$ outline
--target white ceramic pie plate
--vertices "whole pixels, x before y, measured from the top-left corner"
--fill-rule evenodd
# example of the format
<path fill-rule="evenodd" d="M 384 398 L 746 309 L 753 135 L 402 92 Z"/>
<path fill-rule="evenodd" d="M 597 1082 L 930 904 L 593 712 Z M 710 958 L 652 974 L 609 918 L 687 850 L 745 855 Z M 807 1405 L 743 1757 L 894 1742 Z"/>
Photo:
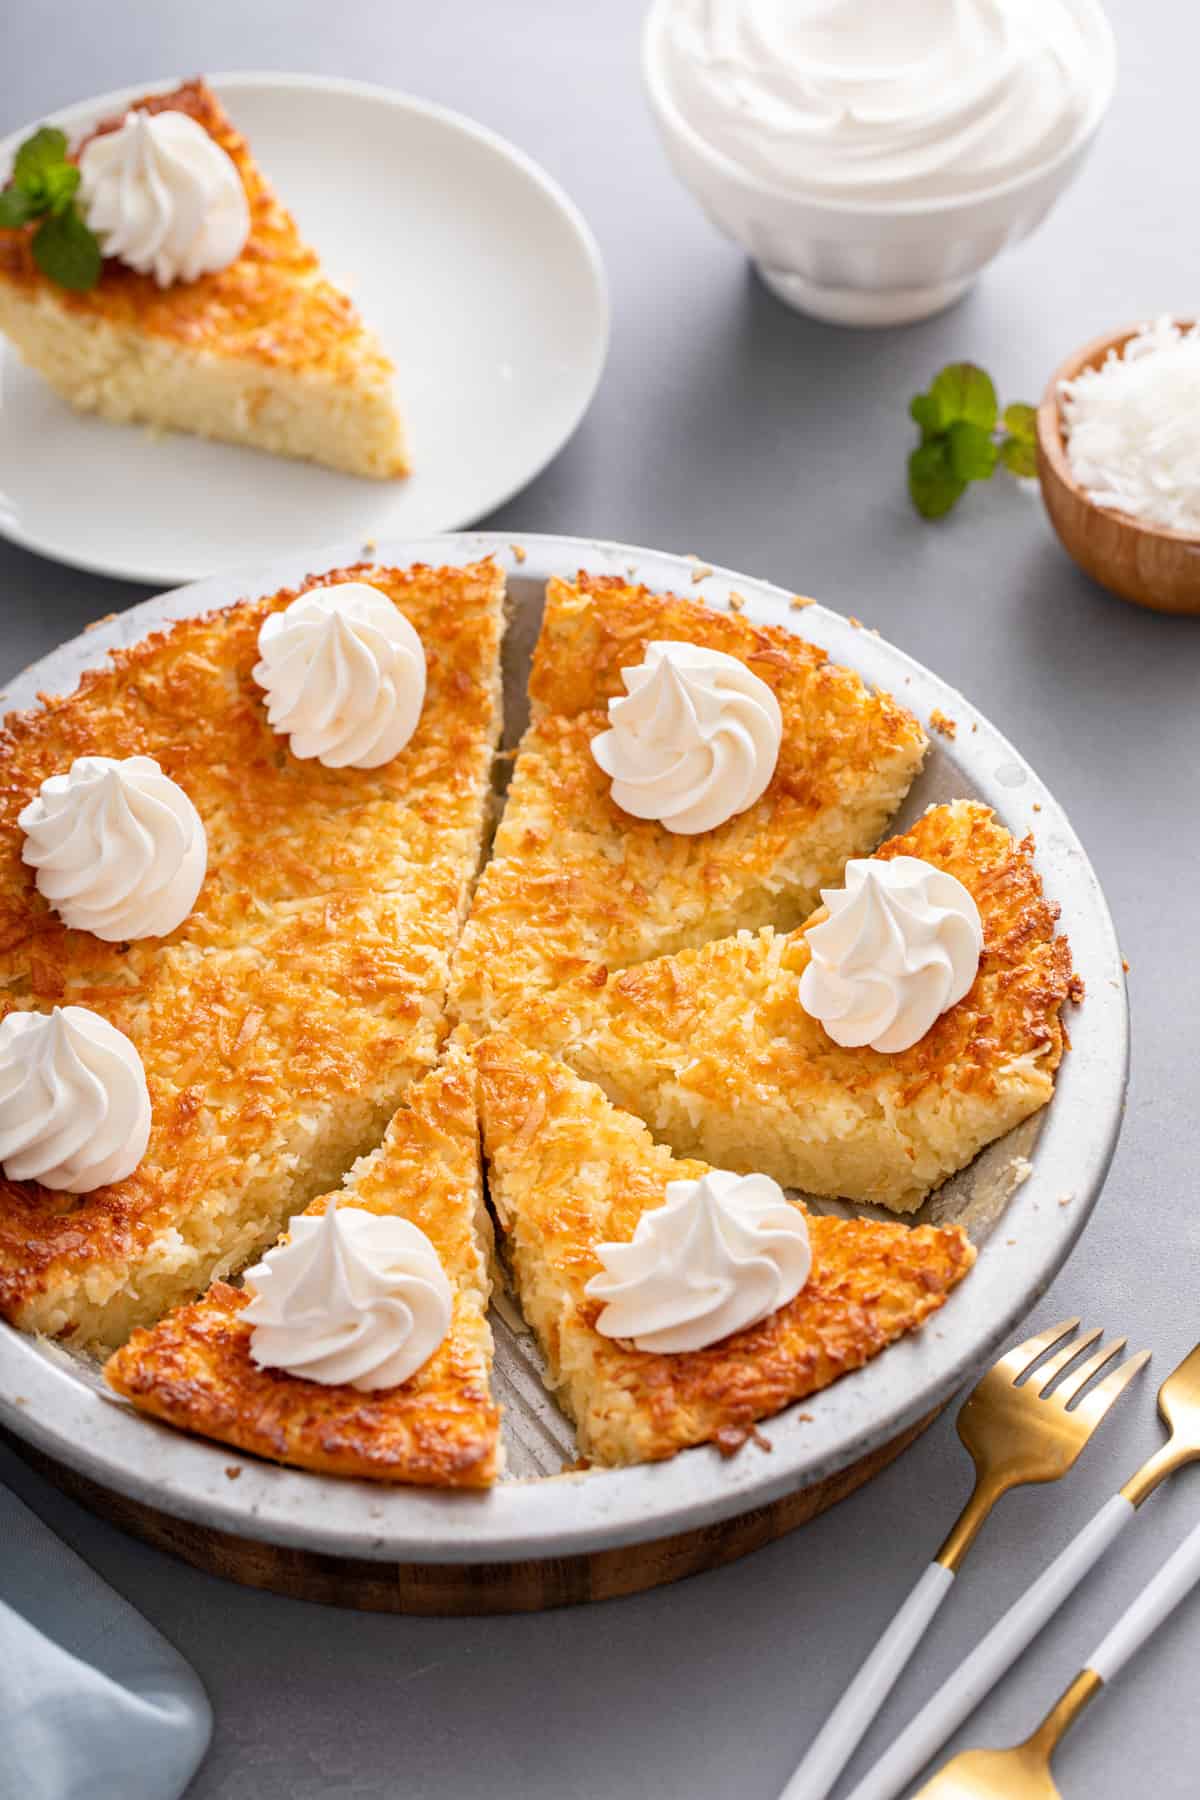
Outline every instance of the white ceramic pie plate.
<path fill-rule="evenodd" d="M 599 382 L 608 343 L 608 300 L 600 254 L 589 228 L 563 190 L 520 151 L 488 130 L 443 108 L 369 84 L 301 75 L 240 73 L 211 77 L 211 83 L 331 277 L 350 292 L 398 367 L 398 392 L 409 434 L 414 473 L 403 481 L 378 482 L 183 435 L 156 440 L 140 427 L 118 426 L 73 411 L 0 340 L 0 534 L 64 563 L 159 586 L 198 579 L 236 562 L 276 558 L 351 536 L 382 538 L 452 530 L 480 519 L 533 479 L 575 431 Z M 141 94 L 177 85 L 169 77 L 84 102 L 51 116 L 72 137 Z M 0 143 L 1 171 L 33 123 Z"/>
<path fill-rule="evenodd" d="M 500 1373 L 513 1478 L 484 1495 L 451 1495 L 320 1477 L 240 1457 L 241 1479 L 227 1480 L 231 1452 L 141 1417 L 106 1391 L 92 1367 L 0 1325 L 0 1423 L 94 1481 L 173 1515 L 243 1536 L 357 1558 L 440 1563 L 562 1556 L 659 1538 L 738 1514 L 821 1479 L 886 1443 L 949 1397 L 1025 1316 L 1065 1260 L 1100 1193 L 1118 1133 L 1127 1073 L 1128 1022 L 1122 961 L 1104 898 L 1086 856 L 1060 808 L 1021 757 L 963 697 L 892 646 L 820 606 L 791 612 L 785 592 L 719 569 L 696 583 L 688 559 L 582 539 L 526 538 L 523 563 L 499 534 L 479 533 L 421 541 L 380 541 L 380 561 L 459 561 L 495 551 L 508 569 L 516 607 L 506 671 L 509 741 L 521 728 L 528 647 L 537 629 L 544 580 L 553 573 L 632 571 L 653 587 L 673 588 L 723 606 L 732 586 L 745 596 L 747 618 L 795 627 L 927 718 L 935 707 L 958 723 L 954 741 L 938 736 L 902 821 L 936 800 L 977 795 L 1018 835 L 1032 829 L 1047 893 L 1059 903 L 1088 994 L 1069 1024 L 1073 1041 L 1049 1109 L 987 1152 L 929 1203 L 924 1216 L 963 1218 L 981 1249 L 977 1267 L 925 1328 L 819 1395 L 765 1423 L 770 1455 L 751 1444 L 730 1460 L 705 1447 L 655 1466 L 546 1478 L 569 1452 L 569 1435 L 537 1384 L 531 1346 L 500 1323 Z M 39 691 L 64 692 L 111 647 L 135 641 L 162 620 L 195 614 L 356 558 L 362 545 L 353 542 L 209 581 L 147 601 L 60 649 L 10 683 L 2 706 L 30 705 Z M 1000 1207 L 1022 1156 L 1033 1162 L 1027 1177 Z"/>

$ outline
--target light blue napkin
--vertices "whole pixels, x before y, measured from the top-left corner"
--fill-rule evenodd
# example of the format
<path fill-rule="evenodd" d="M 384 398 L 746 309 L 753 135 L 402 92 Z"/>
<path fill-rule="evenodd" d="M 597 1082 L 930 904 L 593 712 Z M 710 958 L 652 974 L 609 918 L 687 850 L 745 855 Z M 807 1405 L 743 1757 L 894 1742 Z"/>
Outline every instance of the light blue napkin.
<path fill-rule="evenodd" d="M 198 1678 L 171 1645 L 8 1490 L 0 1485 L 0 1800 L 171 1800 L 179 1800 L 205 1753 L 213 1729 L 210 1704 Z"/>

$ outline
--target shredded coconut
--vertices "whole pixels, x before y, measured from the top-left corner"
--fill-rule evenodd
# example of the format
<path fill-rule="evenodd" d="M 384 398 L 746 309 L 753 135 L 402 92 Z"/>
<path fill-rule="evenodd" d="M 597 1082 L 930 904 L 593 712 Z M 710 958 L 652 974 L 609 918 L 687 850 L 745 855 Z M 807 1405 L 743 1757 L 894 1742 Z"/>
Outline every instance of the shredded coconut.
<path fill-rule="evenodd" d="M 1093 503 L 1171 529 L 1200 534 L 1200 326 L 1182 329 L 1166 315 L 1128 339 L 1122 355 L 1111 349 L 1103 364 L 1059 385 L 1068 459 L 1073 476 Z"/>

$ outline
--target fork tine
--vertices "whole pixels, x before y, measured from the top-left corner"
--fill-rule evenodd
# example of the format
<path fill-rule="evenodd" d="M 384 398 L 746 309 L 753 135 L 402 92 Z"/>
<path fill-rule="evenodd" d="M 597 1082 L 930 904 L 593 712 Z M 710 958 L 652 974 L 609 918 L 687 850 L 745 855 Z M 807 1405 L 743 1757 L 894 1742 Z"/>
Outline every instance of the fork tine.
<path fill-rule="evenodd" d="M 1081 1322 L 1079 1316 L 1065 1320 L 1016 1346 L 997 1362 L 991 1374 L 1006 1377 L 1013 1382 L 1026 1372 L 1037 1359 L 1054 1347 L 1068 1334 L 1074 1332 Z"/>
<path fill-rule="evenodd" d="M 1045 1397 L 1050 1386 L 1056 1378 L 1084 1352 L 1092 1347 L 1103 1336 L 1103 1328 L 1097 1328 L 1068 1344 L 1056 1355 L 1038 1368 L 1029 1383 L 1036 1387 L 1040 1397 Z"/>
<path fill-rule="evenodd" d="M 1057 1389 L 1054 1398 L 1062 1404 L 1068 1405 L 1081 1394 L 1090 1381 L 1103 1368 L 1127 1348 L 1128 1338 L 1122 1337 L 1102 1346 L 1100 1350 L 1077 1369 L 1073 1368 Z"/>
<path fill-rule="evenodd" d="M 1101 1421 L 1132 1379 L 1150 1360 L 1150 1351 L 1142 1351 L 1113 1371 L 1097 1386 L 1080 1401 L 1071 1414 L 1072 1418 L 1081 1419 L 1093 1429 Z"/>

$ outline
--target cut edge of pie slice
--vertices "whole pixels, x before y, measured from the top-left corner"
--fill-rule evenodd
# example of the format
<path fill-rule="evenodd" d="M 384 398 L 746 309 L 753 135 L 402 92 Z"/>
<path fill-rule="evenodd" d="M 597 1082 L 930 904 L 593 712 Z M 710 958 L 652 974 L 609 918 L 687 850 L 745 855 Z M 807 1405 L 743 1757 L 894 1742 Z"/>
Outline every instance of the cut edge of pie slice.
<path fill-rule="evenodd" d="M 522 738 L 491 858 L 481 878 L 453 969 L 451 1011 L 475 1033 L 498 1027 L 521 999 L 570 983 L 602 982 L 607 972 L 764 923 L 788 930 L 808 915 L 849 858 L 872 850 L 920 769 L 928 741 L 918 721 L 885 693 L 871 691 L 857 674 L 830 661 L 826 653 L 784 627 L 760 626 L 676 596 L 581 573 L 574 583 L 551 579 L 529 684 L 534 719 Z M 691 641 L 736 657 L 772 688 L 781 706 L 784 734 L 773 778 L 759 801 L 715 829 L 687 837 L 622 812 L 591 752 L 591 740 L 608 725 L 605 705 L 622 690 L 620 671 L 642 662 L 649 641 Z"/>
<path fill-rule="evenodd" d="M 70 405 L 120 423 L 139 422 L 314 461 L 354 474 L 389 480 L 409 472 L 403 425 L 395 400 L 393 366 L 349 299 L 327 279 L 212 90 L 199 77 L 168 92 L 145 95 L 125 110 L 185 112 L 231 156 L 246 190 L 252 224 L 246 247 L 229 267 L 161 290 L 151 277 L 108 258 L 94 290 L 71 293 L 42 274 L 32 257 L 32 227 L 0 232 L 0 327 L 23 357 Z M 119 117 L 100 122 L 91 135 L 119 127 Z"/>
<path fill-rule="evenodd" d="M 975 1251 L 959 1226 L 938 1227 L 808 1215 L 814 1268 L 799 1295 L 759 1324 L 699 1351 L 674 1354 L 642 1352 L 596 1330 L 601 1303 L 584 1293 L 589 1278 L 599 1272 L 598 1244 L 629 1241 L 643 1212 L 662 1204 L 667 1181 L 702 1177 L 706 1163 L 676 1160 L 641 1123 L 554 1059 L 499 1033 L 475 1042 L 473 1053 L 479 1077 L 478 1105 L 490 1187 L 522 1308 L 543 1349 L 559 1399 L 575 1424 L 581 1452 L 594 1462 L 611 1466 L 665 1459 L 685 1447 L 710 1441 L 728 1453 L 745 1440 L 759 1422 L 862 1365 L 936 1311 L 975 1261 Z"/>
<path fill-rule="evenodd" d="M 436 1065 L 446 1033 L 445 1006 L 450 960 L 475 878 L 490 812 L 492 760 L 501 722 L 500 656 L 505 588 L 503 573 L 492 559 L 464 568 L 356 566 L 310 578 L 301 591 L 342 581 L 370 581 L 395 604 L 422 637 L 428 669 L 424 708 L 412 738 L 395 758 L 377 769 L 332 768 L 297 758 L 271 726 L 253 672 L 262 620 L 296 598 L 291 589 L 175 624 L 115 653 L 69 694 L 7 719 L 0 741 L 0 1014 L 78 1003 L 100 1014 L 132 1040 L 146 1069 L 152 1108 L 151 1142 L 129 1178 L 79 1197 L 0 1177 L 0 1314 L 22 1329 L 107 1350 L 268 1247 L 288 1218 L 337 1183 L 356 1158 L 375 1147 L 410 1084 Z M 192 914 L 169 936 L 116 945 L 65 927 L 43 900 L 23 859 L 19 813 L 44 781 L 82 754 L 153 755 L 196 805 L 208 837 L 208 872 Z"/>
<path fill-rule="evenodd" d="M 954 875 L 976 899 L 984 930 L 984 948 L 974 985 L 912 1048 L 895 1054 L 838 1046 L 800 1004 L 799 983 L 809 960 L 807 931 L 826 915 L 823 908 L 794 933 L 746 932 L 515 1008 L 505 1027 L 521 1041 L 559 1056 L 640 1118 L 677 1151 L 738 1171 L 762 1170 L 790 1189 L 913 1211 L 942 1182 L 1050 1099 L 1065 1040 L 1059 1011 L 1074 990 L 1069 944 L 1056 930 L 1059 908 L 1044 899 L 1030 837 L 1018 843 L 983 804 L 963 801 L 931 807 L 910 830 L 881 846 L 879 857 L 916 856 Z"/>
<path fill-rule="evenodd" d="M 481 1488 L 493 1484 L 503 1464 L 498 1408 L 491 1395 L 492 1334 L 487 1319 L 492 1229 L 483 1198 L 472 1069 L 469 1060 L 452 1052 L 445 1063 L 412 1088 L 377 1150 L 357 1163 L 338 1192 L 312 1202 L 305 1214 L 321 1215 L 331 1203 L 402 1217 L 424 1230 L 437 1252 L 455 1297 L 450 1333 L 421 1369 L 398 1387 L 369 1392 L 345 1385 L 327 1385 L 256 1364 L 251 1355 L 252 1328 L 242 1315 L 250 1296 L 220 1281 L 200 1300 L 176 1309 L 150 1330 L 139 1330 L 105 1365 L 106 1380 L 139 1409 L 175 1426 L 270 1460 L 322 1473 L 436 1487 Z"/>

